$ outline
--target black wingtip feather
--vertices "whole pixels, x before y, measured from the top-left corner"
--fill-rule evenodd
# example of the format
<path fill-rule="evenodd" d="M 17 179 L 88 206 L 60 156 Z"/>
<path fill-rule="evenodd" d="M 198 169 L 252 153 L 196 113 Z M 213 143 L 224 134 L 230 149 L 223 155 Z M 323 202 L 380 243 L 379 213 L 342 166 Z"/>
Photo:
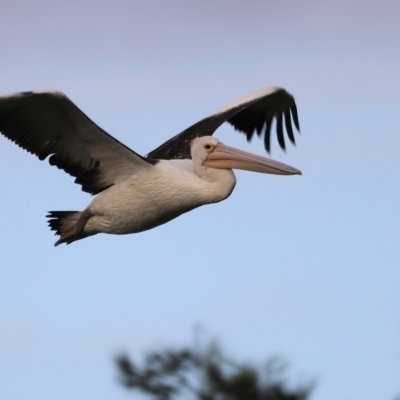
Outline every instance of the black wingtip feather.
<path fill-rule="evenodd" d="M 253 132 L 253 129 L 249 130 L 248 128 L 244 133 L 246 134 L 247 141 L 250 142 L 252 138 L 253 134 L 254 130 Z"/>
<path fill-rule="evenodd" d="M 278 142 L 280 146 L 283 150 L 286 150 L 285 145 L 284 135 L 283 131 L 282 114 L 278 114 L 276 118 L 277 122 L 276 127 Z"/>
<path fill-rule="evenodd" d="M 295 103 L 293 102 L 290 107 L 290 108 L 292 115 L 293 120 L 296 127 L 299 132 L 300 132 L 300 129 L 298 116 L 297 107 Z"/>
<path fill-rule="evenodd" d="M 288 135 L 289 138 L 292 143 L 295 144 L 295 140 L 291 123 L 291 117 L 290 112 L 289 110 L 285 110 L 284 117 L 285 115 L 285 125 Z"/>
<path fill-rule="evenodd" d="M 257 136 L 260 137 L 262 133 L 264 125 L 265 125 L 265 118 L 263 117 L 261 118 L 260 118 L 256 126 L 256 128 Z"/>
<path fill-rule="evenodd" d="M 266 125 L 264 137 L 264 146 L 267 152 L 270 153 L 270 148 L 271 130 L 273 117 L 268 117 L 266 120 Z"/>

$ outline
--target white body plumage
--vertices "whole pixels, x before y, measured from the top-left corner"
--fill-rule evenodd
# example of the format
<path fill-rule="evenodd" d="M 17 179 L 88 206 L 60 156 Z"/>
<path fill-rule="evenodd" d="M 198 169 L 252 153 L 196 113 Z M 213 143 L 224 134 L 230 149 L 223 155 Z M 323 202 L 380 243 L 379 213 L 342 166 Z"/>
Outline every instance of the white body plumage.
<path fill-rule="evenodd" d="M 84 229 L 85 234 L 91 235 L 102 232 L 106 233 L 121 234 L 136 233 L 150 229 L 167 222 L 182 214 L 202 205 L 218 202 L 227 198 L 234 188 L 236 180 L 232 170 L 223 169 L 219 170 L 212 170 L 199 166 L 199 169 L 204 169 L 202 179 L 196 172 L 192 160 L 175 160 L 165 161 L 161 160 L 146 173 L 141 173 L 131 176 L 127 181 L 111 187 L 97 196 L 88 207 L 92 216 L 88 221 Z M 214 171 L 218 171 L 218 180 L 216 175 Z"/>

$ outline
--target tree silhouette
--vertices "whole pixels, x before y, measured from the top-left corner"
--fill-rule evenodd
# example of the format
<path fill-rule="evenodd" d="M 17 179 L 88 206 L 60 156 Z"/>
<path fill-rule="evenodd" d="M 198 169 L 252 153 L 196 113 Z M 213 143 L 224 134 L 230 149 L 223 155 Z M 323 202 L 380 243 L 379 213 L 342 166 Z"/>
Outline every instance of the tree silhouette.
<path fill-rule="evenodd" d="M 227 358 L 215 344 L 210 344 L 204 352 L 197 349 L 184 348 L 179 350 L 168 350 L 152 352 L 145 357 L 141 366 L 135 363 L 126 355 L 120 355 L 116 360 L 119 371 L 119 379 L 124 386 L 131 389 L 139 390 L 157 400 L 195 399 L 200 400 L 305 400 L 309 398 L 313 387 L 313 383 L 302 384 L 291 390 L 283 378 L 283 373 L 286 368 L 280 359 L 274 358 L 270 359 L 264 368 L 257 368 L 244 364 L 239 364 Z"/>

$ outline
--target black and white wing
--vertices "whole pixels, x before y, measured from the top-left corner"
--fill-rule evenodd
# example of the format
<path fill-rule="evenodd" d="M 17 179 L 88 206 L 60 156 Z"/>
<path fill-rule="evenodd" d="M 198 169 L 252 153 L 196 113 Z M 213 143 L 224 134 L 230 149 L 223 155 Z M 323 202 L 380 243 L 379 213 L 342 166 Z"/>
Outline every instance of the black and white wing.
<path fill-rule="evenodd" d="M 271 127 L 274 119 L 276 120 L 276 130 L 278 142 L 281 148 L 285 150 L 285 146 L 284 124 L 285 126 L 287 135 L 290 141 L 294 144 L 295 140 L 293 132 L 292 121 L 299 132 L 300 130 L 296 105 L 293 96 L 281 88 L 271 87 L 265 88 L 241 98 L 218 111 L 212 115 L 198 122 L 166 142 L 146 156 L 155 159 L 186 159 L 191 158 L 190 149 L 193 139 L 203 136 L 210 136 L 225 122 L 230 123 L 235 129 L 245 134 L 249 142 L 256 132 L 259 137 L 264 136 L 264 145 L 266 150 L 270 152 Z"/>
<path fill-rule="evenodd" d="M 21 147 L 43 160 L 49 156 L 49 162 L 68 173 L 76 178 L 75 182 L 82 185 L 82 190 L 92 194 L 96 194 L 115 184 L 123 181 L 129 176 L 143 169 L 150 168 L 153 162 L 140 156 L 108 134 L 93 122 L 61 92 L 25 92 L 8 96 L 0 97 L 0 132 Z"/>

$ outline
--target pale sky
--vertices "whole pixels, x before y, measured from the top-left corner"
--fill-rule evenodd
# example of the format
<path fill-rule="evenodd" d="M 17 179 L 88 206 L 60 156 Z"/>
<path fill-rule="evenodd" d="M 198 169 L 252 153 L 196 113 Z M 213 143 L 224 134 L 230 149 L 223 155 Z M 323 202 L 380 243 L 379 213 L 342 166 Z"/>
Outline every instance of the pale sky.
<path fill-rule="evenodd" d="M 273 355 L 283 355 L 290 364 L 289 377 L 318 379 L 312 400 L 393 400 L 400 392 L 400 247 L 399 243 L 400 155 L 400 3 L 396 1 L 69 1 L 0 1 L 1 93 L 51 89 L 63 90 L 98 126 L 143 155 L 200 119 L 241 96 L 266 86 L 282 86 L 296 97 L 302 133 L 284 154 L 273 139 L 272 157 L 302 170 L 303 176 L 285 177 L 237 172 L 237 186 L 229 199 L 218 204 L 202 207 L 156 229 L 136 235 L 121 236 L 99 235 L 66 246 L 52 247 L 57 238 L 48 230 L 44 216 L 48 210 L 83 209 L 91 200 L 68 175 L 26 153 L 1 136 L 0 141 L 0 176 L 2 181 L 0 291 L 0 398 L 10 400 L 143 399 L 117 385 L 113 356 L 122 349 L 137 358 L 146 350 L 191 343 L 193 326 L 200 323 L 211 337 L 219 339 L 227 353 L 239 359 L 260 362 Z M 230 127 L 223 127 L 214 135 L 228 145 L 264 155 L 262 142 L 255 140 L 250 144 Z"/>

